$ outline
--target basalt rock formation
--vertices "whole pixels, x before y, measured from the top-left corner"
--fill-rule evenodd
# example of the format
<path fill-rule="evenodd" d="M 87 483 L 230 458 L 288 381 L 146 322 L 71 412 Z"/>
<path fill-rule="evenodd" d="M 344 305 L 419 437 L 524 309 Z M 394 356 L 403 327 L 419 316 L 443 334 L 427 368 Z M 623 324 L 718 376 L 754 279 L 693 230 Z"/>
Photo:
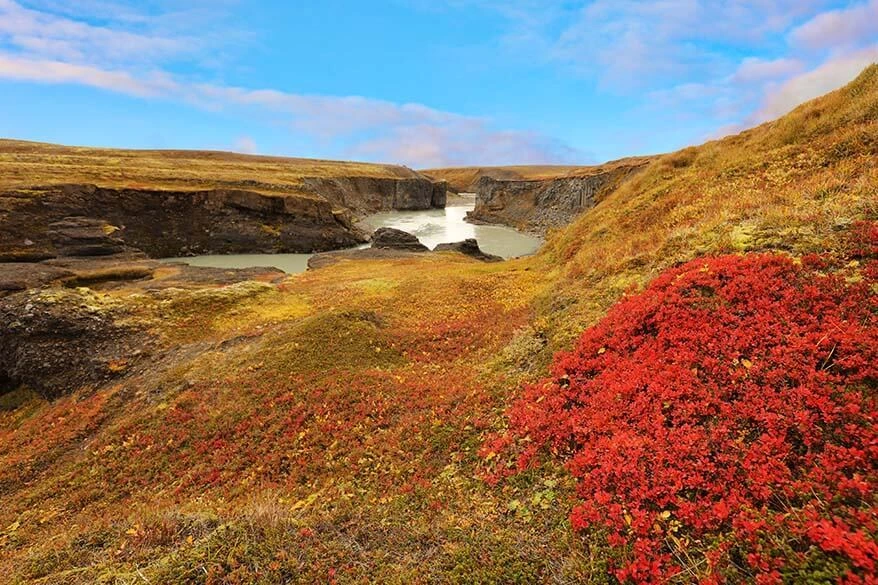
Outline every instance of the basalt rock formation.
<path fill-rule="evenodd" d="M 62 267 L 50 265 L 43 262 L 15 262 L 13 263 L 0 263 L 0 297 L 15 291 L 21 291 L 42 286 L 49 283 L 63 281 L 74 276 L 74 272 Z"/>
<path fill-rule="evenodd" d="M 0 262 L 0 396 L 24 385 L 49 400 L 72 392 L 84 385 L 98 384 L 126 375 L 135 367 L 154 358 L 156 339 L 145 327 L 134 324 L 130 312 L 104 291 L 119 289 L 143 291 L 146 306 L 153 302 L 172 301 L 188 294 L 209 294 L 219 286 L 219 292 L 205 300 L 215 305 L 222 302 L 222 287 L 236 285 L 258 289 L 283 280 L 287 274 L 273 268 L 226 269 L 190 266 L 182 263 L 163 263 L 148 258 L 140 252 L 98 253 L 92 248 L 78 248 L 79 255 L 59 257 L 38 262 Z M 75 235 L 80 228 L 69 228 L 80 222 L 62 222 Z"/>
<path fill-rule="evenodd" d="M 403 250 L 417 252 L 425 252 L 430 250 L 421 243 L 417 237 L 404 231 L 393 228 L 383 227 L 375 231 L 372 237 L 372 247 L 378 249 L 388 249 Z"/>
<path fill-rule="evenodd" d="M 533 180 L 561 176 L 582 168 L 574 166 L 539 165 L 535 166 L 480 167 L 464 167 L 422 170 L 421 173 L 436 181 L 445 181 L 448 185 L 448 190 L 454 193 L 475 193 L 478 187 L 479 180 L 484 177 L 505 181 L 520 180 Z"/>
<path fill-rule="evenodd" d="M 120 246 L 124 244 L 143 251 L 152 257 L 163 257 L 213 253 L 306 252 L 351 246 L 366 240 L 366 235 L 354 227 L 350 213 L 345 210 L 337 210 L 325 199 L 297 196 L 278 196 L 238 190 L 176 191 L 101 188 L 93 185 L 64 185 L 3 193 L 0 197 L 0 260 L 28 259 L 63 255 L 65 228 L 58 223 L 71 216 L 81 216 L 119 228 L 115 235 Z"/>
<path fill-rule="evenodd" d="M 366 214 L 378 211 L 401 210 L 424 210 L 432 208 L 445 208 L 447 185 L 444 181 L 433 181 L 423 178 L 384 178 L 362 177 L 340 177 L 338 178 L 304 178 L 303 185 L 308 191 L 319 195 L 335 204 L 351 210 L 358 214 Z"/>
<path fill-rule="evenodd" d="M 51 223 L 47 234 L 59 256 L 107 256 L 130 251 L 121 239 L 112 235 L 120 229 L 102 220 L 98 220 L 82 217 L 68 217 L 57 222 Z"/>
<path fill-rule="evenodd" d="M 634 159 L 629 162 L 623 162 L 610 166 L 609 171 L 598 167 L 597 172 L 545 179 L 523 180 L 504 180 L 483 176 L 477 181 L 475 209 L 466 218 L 475 223 L 497 223 L 544 235 L 549 229 L 568 225 L 576 216 L 590 208 L 632 174 L 644 168 L 649 159 Z"/>

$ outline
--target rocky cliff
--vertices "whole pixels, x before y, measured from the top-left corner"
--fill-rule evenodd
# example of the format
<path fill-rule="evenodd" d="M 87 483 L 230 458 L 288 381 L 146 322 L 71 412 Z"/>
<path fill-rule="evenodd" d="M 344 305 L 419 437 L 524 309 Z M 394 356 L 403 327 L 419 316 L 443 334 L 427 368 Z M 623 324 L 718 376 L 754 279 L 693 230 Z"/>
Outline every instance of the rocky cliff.
<path fill-rule="evenodd" d="M 405 167 L 190 151 L 128 151 L 78 148 L 0 140 L 0 261 L 29 261 L 64 255 L 52 237 L 59 231 L 51 225 L 71 217 L 105 223 L 113 230 L 118 246 L 139 249 L 153 257 L 235 253 L 307 253 L 350 247 L 367 240 L 367 235 L 353 224 L 358 217 L 379 211 L 425 209 L 445 206 L 446 183 L 429 179 Z"/>
<path fill-rule="evenodd" d="M 590 208 L 627 178 L 645 167 L 650 159 L 636 159 L 609 166 L 607 170 L 600 168 L 592 174 L 575 175 L 539 180 L 500 180 L 487 176 L 481 176 L 476 187 L 476 202 L 474 210 L 467 215 L 469 220 L 478 223 L 495 223 L 508 225 L 527 231 L 543 234 L 551 228 L 567 225 L 579 214 Z"/>
<path fill-rule="evenodd" d="M 345 207 L 359 214 L 372 213 L 378 211 L 401 210 L 423 210 L 433 208 L 444 208 L 446 200 L 447 184 L 443 181 L 432 181 L 423 177 L 409 178 L 340 177 L 334 178 L 321 178 L 303 178 L 303 187 L 312 193 L 317 194 L 337 205 Z"/>
<path fill-rule="evenodd" d="M 153 257 L 217 253 L 306 252 L 346 247 L 365 241 L 366 235 L 353 227 L 350 211 L 335 208 L 327 199 L 293 195 L 281 196 L 238 190 L 172 191 L 103 188 L 92 185 L 63 185 L 0 193 L 0 260 L 20 260 L 50 257 L 59 254 L 51 225 L 75 215 L 104 221 L 118 229 L 116 237 L 127 245 L 142 250 Z"/>

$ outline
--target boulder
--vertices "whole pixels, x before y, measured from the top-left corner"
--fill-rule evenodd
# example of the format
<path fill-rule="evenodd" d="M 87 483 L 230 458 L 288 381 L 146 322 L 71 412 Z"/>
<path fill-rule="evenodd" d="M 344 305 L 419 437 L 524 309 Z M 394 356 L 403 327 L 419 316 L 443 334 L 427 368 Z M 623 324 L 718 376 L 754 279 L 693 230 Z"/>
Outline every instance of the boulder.
<path fill-rule="evenodd" d="M 503 260 L 502 257 L 486 253 L 481 250 L 476 239 L 470 238 L 463 241 L 451 243 L 441 243 L 433 250 L 437 252 L 443 252 L 448 251 L 457 252 L 484 262 L 498 262 Z"/>
<path fill-rule="evenodd" d="M 382 227 L 375 231 L 372 237 L 372 248 L 383 249 L 403 250 L 417 252 L 426 252 L 430 250 L 420 242 L 417 237 L 404 231 L 393 228 Z"/>

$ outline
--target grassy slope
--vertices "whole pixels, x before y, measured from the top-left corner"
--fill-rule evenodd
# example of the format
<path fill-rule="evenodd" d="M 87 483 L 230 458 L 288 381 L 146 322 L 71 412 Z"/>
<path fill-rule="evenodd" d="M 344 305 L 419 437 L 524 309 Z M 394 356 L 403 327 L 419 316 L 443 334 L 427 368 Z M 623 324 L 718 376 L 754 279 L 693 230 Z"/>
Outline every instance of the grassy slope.
<path fill-rule="evenodd" d="M 834 249 L 852 219 L 878 218 L 878 66 L 873 66 L 849 87 L 800 108 L 786 118 L 733 137 L 663 157 L 567 229 L 552 236 L 540 256 L 498 265 L 483 265 L 451 255 L 414 260 L 348 263 L 290 278 L 279 290 L 257 284 L 158 296 L 123 290 L 106 297 L 71 291 L 97 307 L 116 303 L 173 349 L 159 366 L 96 392 L 86 390 L 50 404 L 32 398 L 16 411 L 0 413 L 0 572 L 23 582 L 61 583 L 134 582 L 192 583 L 223 579 L 229 582 L 525 582 L 603 582 L 608 551 L 567 530 L 571 482 L 560 470 L 542 469 L 492 489 L 477 478 L 483 465 L 476 452 L 484 436 L 503 424 L 502 411 L 521 381 L 536 378 L 554 349 L 564 346 L 630 288 L 640 286 L 665 267 L 706 253 L 778 248 L 796 253 Z"/>
<path fill-rule="evenodd" d="M 436 180 L 446 180 L 451 187 L 460 192 L 474 191 L 477 183 L 482 176 L 486 176 L 499 180 L 542 180 L 566 177 L 589 176 L 610 171 L 621 165 L 645 163 L 655 157 L 631 157 L 598 165 L 584 166 L 543 165 L 491 167 L 461 167 L 423 170 L 422 173 Z"/>
<path fill-rule="evenodd" d="M 796 254 L 836 249 L 839 236 L 855 219 L 878 216 L 878 65 L 872 65 L 847 87 L 805 104 L 783 118 L 733 136 L 666 155 L 627 182 L 568 229 L 553 236 L 540 257 L 546 268 L 558 270 L 558 278 L 550 296 L 557 310 L 552 312 L 550 329 L 563 345 L 585 325 L 593 322 L 629 287 L 641 286 L 665 268 L 708 253 L 780 250 Z"/>
<path fill-rule="evenodd" d="M 303 177 L 336 177 L 359 176 L 381 178 L 396 178 L 417 177 L 418 173 L 401 166 L 348 162 L 247 155 L 212 151 L 129 150 L 72 147 L 22 141 L 0 140 L 0 190 L 61 183 L 85 183 L 108 187 L 175 189 L 242 188 L 264 192 L 295 192 Z"/>

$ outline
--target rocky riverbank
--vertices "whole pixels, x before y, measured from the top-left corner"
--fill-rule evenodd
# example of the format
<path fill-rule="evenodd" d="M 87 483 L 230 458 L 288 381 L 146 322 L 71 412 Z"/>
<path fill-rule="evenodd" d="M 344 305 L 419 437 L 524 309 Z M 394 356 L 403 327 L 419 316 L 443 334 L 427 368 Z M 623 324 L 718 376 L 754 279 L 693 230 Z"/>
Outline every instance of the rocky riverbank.
<path fill-rule="evenodd" d="M 310 258 L 308 262 L 309 269 L 317 269 L 332 265 L 342 260 L 365 260 L 388 259 L 416 257 L 431 252 L 417 237 L 401 230 L 383 227 L 376 230 L 372 237 L 372 244 L 370 248 L 329 252 L 317 254 Z M 438 244 L 432 251 L 436 253 L 443 252 L 457 253 L 484 262 L 498 262 L 504 260 L 501 257 L 486 253 L 480 249 L 477 240 L 471 238 L 459 242 L 445 243 Z"/>

